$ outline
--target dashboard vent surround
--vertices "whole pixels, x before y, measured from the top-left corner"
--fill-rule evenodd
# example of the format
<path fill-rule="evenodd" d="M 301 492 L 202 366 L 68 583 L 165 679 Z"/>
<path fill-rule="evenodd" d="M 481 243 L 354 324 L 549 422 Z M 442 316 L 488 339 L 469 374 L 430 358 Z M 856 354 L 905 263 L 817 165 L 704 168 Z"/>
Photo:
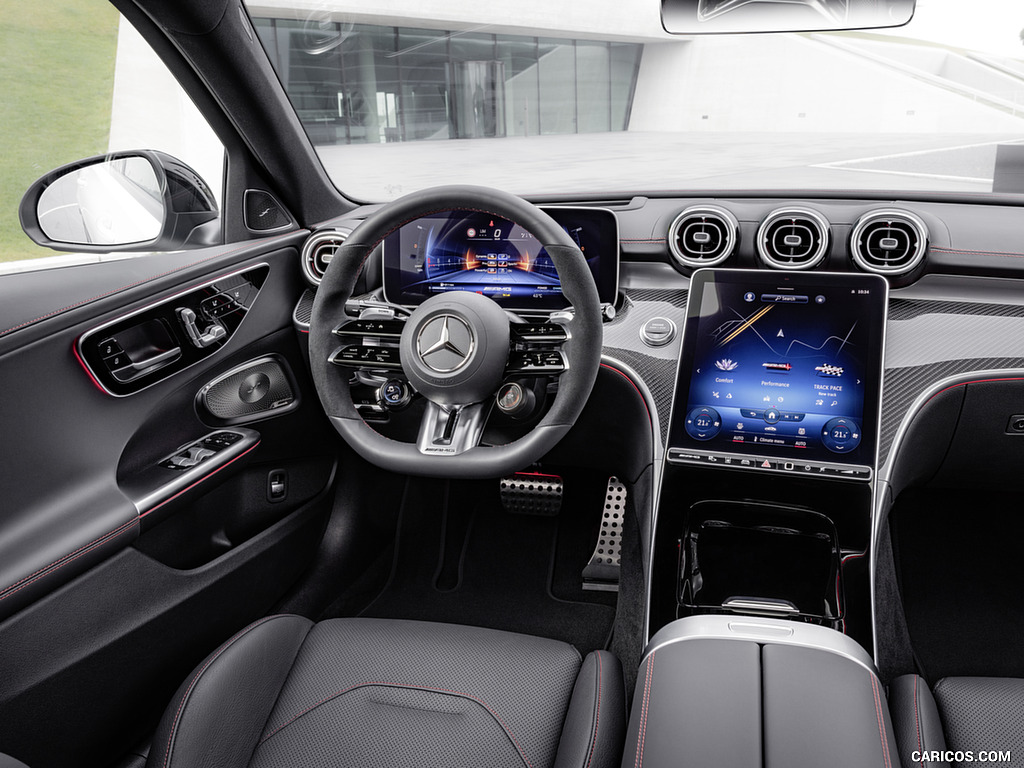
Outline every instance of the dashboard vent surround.
<path fill-rule="evenodd" d="M 734 252 L 737 241 L 738 223 L 734 215 L 726 209 L 715 206 L 694 206 L 684 210 L 671 224 L 668 236 L 668 242 L 671 253 L 678 262 L 689 267 L 711 267 L 722 263 Z"/>
<path fill-rule="evenodd" d="M 344 242 L 350 232 L 350 230 L 325 230 L 313 233 L 305 242 L 302 249 L 301 258 L 303 272 L 307 279 L 314 285 L 319 285 L 328 266 L 336 251 Z"/>
<path fill-rule="evenodd" d="M 829 224 L 821 214 L 807 208 L 784 208 L 772 212 L 761 224 L 758 230 L 756 246 L 761 259 L 770 267 L 783 270 L 804 270 L 812 268 L 822 261 L 828 250 L 830 238 Z"/>
<path fill-rule="evenodd" d="M 857 266 L 866 271 L 883 275 L 902 275 L 914 270 L 925 257 L 928 240 L 928 230 L 923 221 L 915 215 L 906 211 L 887 209 L 869 212 L 860 218 L 852 231 L 850 248 L 852 257 Z"/>

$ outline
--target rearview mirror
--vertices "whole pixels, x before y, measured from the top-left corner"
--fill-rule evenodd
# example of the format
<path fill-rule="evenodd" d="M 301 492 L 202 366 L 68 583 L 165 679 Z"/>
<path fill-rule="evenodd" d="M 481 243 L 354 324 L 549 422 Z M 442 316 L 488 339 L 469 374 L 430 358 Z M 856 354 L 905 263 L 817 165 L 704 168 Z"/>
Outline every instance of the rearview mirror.
<path fill-rule="evenodd" d="M 37 244 L 56 249 L 86 252 L 169 250 L 213 244 L 219 239 L 218 207 L 210 189 L 193 169 L 164 153 L 143 150 L 108 154 L 76 162 L 53 171 L 34 183 L 22 199 L 19 213 L 24 231 Z"/>
<path fill-rule="evenodd" d="M 710 34 L 764 32 L 794 32 L 891 27 L 904 25 L 912 18 L 915 8 L 915 0 L 662 0 L 662 22 L 666 31 L 673 34 Z"/>

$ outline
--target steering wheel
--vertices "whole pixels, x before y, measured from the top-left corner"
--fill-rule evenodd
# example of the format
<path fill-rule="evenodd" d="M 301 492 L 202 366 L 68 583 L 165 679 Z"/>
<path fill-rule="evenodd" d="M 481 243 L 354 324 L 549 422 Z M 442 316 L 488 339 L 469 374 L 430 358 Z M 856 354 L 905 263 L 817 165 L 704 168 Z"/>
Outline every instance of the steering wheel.
<path fill-rule="evenodd" d="M 517 196 L 484 187 L 446 186 L 413 193 L 388 204 L 359 225 L 336 251 L 317 291 L 312 310 L 309 339 L 312 377 L 323 407 L 338 433 L 357 453 L 378 466 L 406 474 L 453 478 L 498 477 L 524 468 L 544 455 L 567 433 L 583 409 L 597 376 L 602 346 L 601 307 L 593 276 L 579 247 L 551 217 Z M 397 317 L 382 324 L 348 318 L 345 309 L 366 259 L 393 231 L 424 216 L 452 210 L 472 210 L 515 222 L 535 236 L 550 257 L 559 275 L 562 291 L 574 310 L 571 321 L 540 326 L 514 322 L 495 301 L 475 293 L 458 291 L 434 295 L 422 303 L 405 319 Z M 356 410 L 348 384 L 353 368 L 400 370 L 427 402 L 416 444 L 391 440 L 370 427 Z M 509 375 L 558 375 L 559 388 L 550 410 L 525 436 L 498 447 L 479 445 L 485 423 L 496 393 Z M 384 335 L 400 339 L 397 351 L 372 344 L 350 343 Z M 530 343 L 539 339 L 549 342 L 543 348 Z"/>

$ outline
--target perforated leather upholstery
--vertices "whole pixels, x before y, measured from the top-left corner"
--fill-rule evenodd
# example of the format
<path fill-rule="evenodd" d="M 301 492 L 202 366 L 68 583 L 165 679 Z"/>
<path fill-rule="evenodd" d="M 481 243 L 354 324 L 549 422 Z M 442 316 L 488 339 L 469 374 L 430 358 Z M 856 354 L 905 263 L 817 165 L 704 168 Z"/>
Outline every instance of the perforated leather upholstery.
<path fill-rule="evenodd" d="M 905 675 L 895 680 L 890 691 L 890 702 L 903 768 L 930 768 L 951 764 L 945 753 L 971 753 L 978 762 L 985 751 L 985 764 L 997 766 L 1020 765 L 1024 757 L 1024 680 L 1013 678 L 952 677 L 939 680 L 932 692 L 923 678 L 916 675 Z M 1008 752 L 1012 760 L 1003 762 L 991 759 L 991 752 Z M 933 761 L 928 758 L 935 752 L 943 753 L 940 760 Z"/>
<path fill-rule="evenodd" d="M 599 768 L 618 764 L 626 724 L 621 668 L 613 655 L 596 651 L 583 660 L 575 649 L 561 642 L 490 630 L 420 622 L 367 619 L 336 619 L 316 624 L 297 616 L 276 616 L 250 625 L 210 656 L 180 688 L 161 722 L 147 765 L 151 768 L 179 766 L 367 766 L 477 766 L 521 768 Z"/>

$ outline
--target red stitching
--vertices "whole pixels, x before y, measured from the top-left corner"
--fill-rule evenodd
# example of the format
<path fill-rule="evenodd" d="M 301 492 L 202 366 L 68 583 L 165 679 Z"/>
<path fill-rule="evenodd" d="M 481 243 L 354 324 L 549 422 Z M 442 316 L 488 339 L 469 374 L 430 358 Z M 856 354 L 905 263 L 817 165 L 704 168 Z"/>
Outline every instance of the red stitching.
<path fill-rule="evenodd" d="M 886 768 L 891 768 L 891 764 L 887 742 L 885 737 L 885 733 L 879 693 L 876 679 L 874 675 L 868 672 L 872 687 L 879 729 L 883 760 Z"/>
<path fill-rule="evenodd" d="M 520 744 L 509 727 L 490 706 L 480 699 L 470 694 L 450 690 L 412 684 L 377 681 L 368 681 L 352 685 L 325 698 L 297 714 L 260 740 L 259 745 L 263 744 L 275 735 L 305 715 L 332 700 L 359 688 L 376 686 L 412 689 L 433 692 L 462 697 L 477 703 L 487 710 L 498 723 L 515 746 L 520 756 L 528 768 L 533 768 Z"/>
<path fill-rule="evenodd" d="M 597 698 L 595 716 L 595 722 L 592 742 L 586 764 L 586 768 L 590 767 L 596 748 L 597 738 L 599 727 L 600 709 L 602 686 L 602 664 L 600 651 L 597 655 L 598 668 L 597 673 Z"/>
<path fill-rule="evenodd" d="M 75 303 L 60 309 L 55 310 L 29 321 L 24 322 L 0 332 L 0 337 L 38 322 L 118 293 L 157 279 L 170 275 L 217 258 L 229 256 L 255 246 L 268 244 L 274 241 L 293 236 L 295 232 L 291 232 L 262 241 L 252 241 L 236 249 L 213 255 L 140 280 Z"/>
<path fill-rule="evenodd" d="M 191 692 L 207 668 L 234 643 L 250 631 L 263 624 L 280 616 L 271 616 L 260 620 L 243 629 L 223 644 L 194 676 L 180 702 L 173 720 L 162 766 L 166 768 L 170 759 L 172 748 L 172 742 L 174 738 L 180 717 L 187 702 Z"/>
<path fill-rule="evenodd" d="M 44 567 L 13 583 L 3 590 L 4 594 L 0 598 L 2 600 L 28 586 L 35 581 L 46 576 L 85 554 L 92 548 L 116 537 L 138 522 L 139 518 L 135 517 L 89 543 L 61 557 Z"/>
<path fill-rule="evenodd" d="M 652 672 L 656 650 L 650 654 L 648 661 L 648 666 L 645 683 L 644 694 L 642 701 L 640 729 L 640 741 L 635 764 L 635 768 L 642 766 L 643 755 L 649 700 L 649 695 L 652 678 Z"/>
<path fill-rule="evenodd" d="M 649 421 L 652 425 L 652 431 L 653 429 L 653 419 L 647 404 L 646 399 L 631 377 L 629 376 L 623 371 L 607 363 L 601 363 L 600 366 L 606 368 L 618 373 L 626 379 L 637 393 L 647 413 Z"/>
<path fill-rule="evenodd" d="M 962 382 L 949 386 L 937 392 L 929 398 L 928 403 L 940 395 L 953 389 L 970 384 L 989 383 L 1001 382 L 1022 381 L 1023 379 L 1019 377 L 1008 377 L 1004 378 L 981 379 Z"/>
<path fill-rule="evenodd" d="M 918 704 L 918 695 L 917 691 L 918 685 L 918 678 L 915 674 L 913 691 L 914 701 L 915 724 L 919 749 L 918 750 L 919 754 L 922 755 L 920 762 L 922 768 L 924 767 L 923 749 L 921 733 Z"/>
<path fill-rule="evenodd" d="M 933 245 L 932 250 L 953 254 L 989 255 L 996 256 L 1001 256 L 1019 258 L 1024 258 L 1024 254 L 1012 252 L 1004 252 L 950 248 L 941 247 Z"/>

